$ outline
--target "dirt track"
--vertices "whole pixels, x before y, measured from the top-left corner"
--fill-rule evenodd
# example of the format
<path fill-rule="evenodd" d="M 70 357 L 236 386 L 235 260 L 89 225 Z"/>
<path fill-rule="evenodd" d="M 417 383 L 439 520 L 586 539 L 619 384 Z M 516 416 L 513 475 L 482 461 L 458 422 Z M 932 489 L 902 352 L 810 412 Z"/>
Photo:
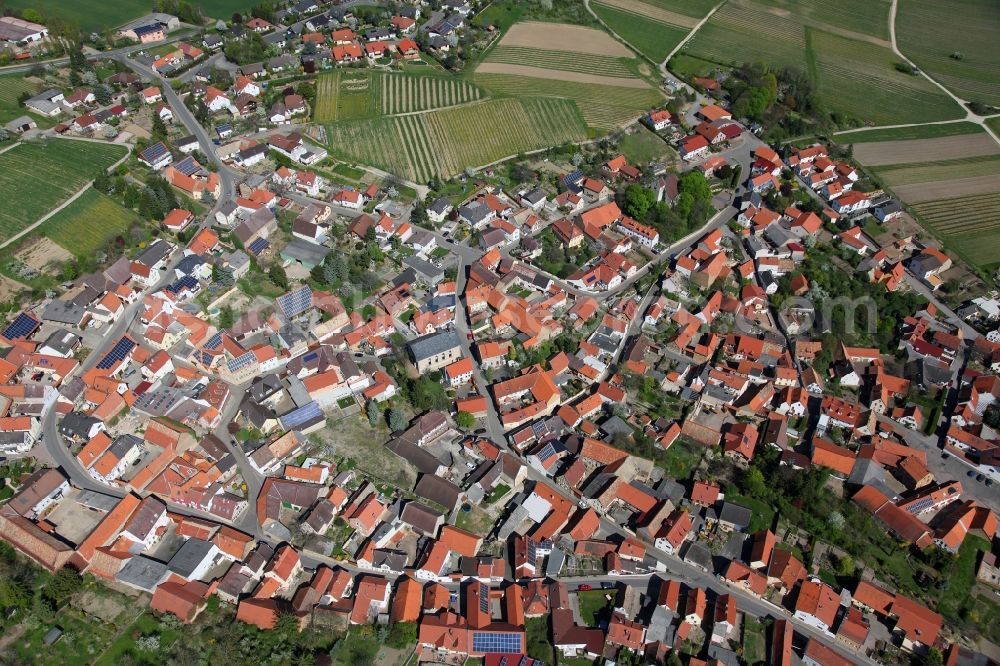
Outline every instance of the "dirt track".
<path fill-rule="evenodd" d="M 632 57 L 633 53 L 606 33 L 596 29 L 572 25 L 536 22 L 521 22 L 512 26 L 499 43 L 504 46 L 515 46 L 601 55 L 616 57 Z"/>
<path fill-rule="evenodd" d="M 906 202 L 912 204 L 982 194 L 987 194 L 1000 191 L 1000 175 L 990 175 L 959 179 L 893 187 L 894 192 Z"/>
<path fill-rule="evenodd" d="M 526 66 L 487 62 L 482 64 L 476 69 L 476 73 L 483 74 L 503 74 L 585 83 L 596 85 L 646 89 L 651 87 L 645 80 L 636 78 L 624 78 L 603 76 Z"/>
<path fill-rule="evenodd" d="M 1000 152 L 1000 147 L 983 134 L 973 134 L 938 138 L 864 143 L 855 143 L 854 148 L 854 157 L 866 166 L 881 166 L 895 164 L 919 163 L 996 154 Z"/>

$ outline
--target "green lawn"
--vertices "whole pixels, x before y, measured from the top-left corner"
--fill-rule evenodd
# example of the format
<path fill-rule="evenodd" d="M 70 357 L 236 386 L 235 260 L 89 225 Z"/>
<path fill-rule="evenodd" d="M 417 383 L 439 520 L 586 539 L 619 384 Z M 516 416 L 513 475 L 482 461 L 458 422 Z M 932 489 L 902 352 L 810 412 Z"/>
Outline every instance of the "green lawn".
<path fill-rule="evenodd" d="M 922 125 L 910 127 L 863 130 L 856 130 L 838 133 L 835 136 L 836 142 L 841 144 L 858 143 L 869 143 L 891 141 L 925 139 L 974 134 L 983 132 L 980 126 L 972 122 L 960 121 L 959 122 L 931 125 Z M 997 122 L 997 129 L 1000 129 L 1000 122 Z M 994 120 L 1000 121 L 1000 117 Z"/>
<path fill-rule="evenodd" d="M 105 248 L 109 242 L 117 236 L 125 234 L 131 225 L 140 221 L 138 215 L 126 209 L 113 199 L 89 187 L 86 192 L 39 227 L 38 232 L 79 257 L 88 257 Z"/>
<path fill-rule="evenodd" d="M 158 620 L 150 612 L 144 612 L 130 625 L 123 630 L 119 636 L 108 648 L 101 658 L 95 662 L 95 666 L 115 666 L 124 662 L 123 660 L 130 659 L 135 663 L 155 662 L 158 656 L 177 640 L 179 633 L 175 630 L 163 628 Z M 159 651 L 143 651 L 136 645 L 135 633 L 141 636 L 156 636 L 159 640 Z"/>
<path fill-rule="evenodd" d="M 587 591 L 581 591 L 577 593 L 581 618 L 588 626 L 597 627 L 605 611 L 608 607 L 609 603 L 605 597 L 610 592 L 602 589 L 595 589 Z"/>
<path fill-rule="evenodd" d="M 18 103 L 18 98 L 21 94 L 26 92 L 33 95 L 38 92 L 35 86 L 20 75 L 0 76 L 0 126 L 22 115 L 30 115 L 41 126 L 51 126 L 52 121 L 33 114 L 29 114 L 25 108 Z"/>
<path fill-rule="evenodd" d="M 973 595 L 972 593 L 975 583 L 975 575 L 980 553 L 990 551 L 990 544 L 984 539 L 977 536 L 967 536 L 947 575 L 947 587 L 940 594 L 937 611 L 953 622 L 962 623 L 963 621 L 977 625 L 986 636 L 995 641 L 1000 633 L 1000 607 L 993 598 Z"/>
<path fill-rule="evenodd" d="M 744 615 L 743 632 L 743 657 L 746 664 L 757 664 L 765 661 L 766 657 L 766 629 L 760 621 L 748 615 Z"/>
<path fill-rule="evenodd" d="M 764 502 L 750 497 L 727 493 L 725 500 L 746 507 L 752 511 L 752 515 L 750 525 L 748 532 L 754 532 L 765 529 L 773 529 L 775 511 L 770 505 Z"/>
<path fill-rule="evenodd" d="M 0 192 L 5 193 L 5 206 L 0 211 L 0 240 L 6 239 L 37 220 L 76 192 L 102 168 L 107 168 L 125 154 L 123 146 L 59 139 L 48 140 L 21 144 L 0 155 Z"/>
<path fill-rule="evenodd" d="M 620 145 L 620 150 L 628 160 L 630 164 L 639 165 L 672 156 L 674 152 L 672 148 L 657 135 L 643 126 L 639 126 L 638 131 L 624 137 Z"/>
<path fill-rule="evenodd" d="M 706 448 L 699 444 L 680 438 L 672 444 L 663 457 L 663 467 L 671 477 L 679 481 L 684 481 L 690 478 L 691 474 L 698 465 L 704 455 Z"/>

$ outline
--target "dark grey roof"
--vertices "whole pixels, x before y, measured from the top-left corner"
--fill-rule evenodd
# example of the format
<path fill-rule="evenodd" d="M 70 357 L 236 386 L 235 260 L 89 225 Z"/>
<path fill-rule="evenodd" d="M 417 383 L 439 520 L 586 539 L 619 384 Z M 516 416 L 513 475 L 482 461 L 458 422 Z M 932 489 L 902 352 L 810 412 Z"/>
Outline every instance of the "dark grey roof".
<path fill-rule="evenodd" d="M 409 502 L 404 506 L 400 515 L 400 519 L 418 531 L 428 536 L 433 536 L 436 532 L 440 518 L 444 515 L 423 503 L 415 502 Z"/>
<path fill-rule="evenodd" d="M 173 572 L 186 578 L 192 574 L 208 555 L 215 545 L 211 542 L 195 538 L 191 538 L 184 542 L 180 549 L 171 557 L 167 566 Z"/>
<path fill-rule="evenodd" d="M 50 302 L 43 311 L 42 320 L 66 324 L 79 325 L 85 314 L 85 309 L 77 304 L 70 302 L 56 299 Z"/>
<path fill-rule="evenodd" d="M 417 338 L 409 342 L 407 346 L 414 361 L 417 362 L 436 355 L 448 350 L 458 348 L 460 344 L 458 336 L 454 331 L 440 331 Z"/>
<path fill-rule="evenodd" d="M 128 560 L 122 568 L 116 575 L 116 579 L 121 582 L 152 593 L 155 588 L 168 574 L 168 565 L 143 555 L 136 555 Z"/>
<path fill-rule="evenodd" d="M 462 491 L 454 484 L 440 477 L 430 474 L 423 474 L 415 486 L 414 492 L 417 496 L 438 503 L 451 511 L 457 504 Z"/>
<path fill-rule="evenodd" d="M 427 208 L 428 211 L 439 214 L 445 214 L 454 207 L 450 200 L 444 197 L 439 197 L 430 204 Z"/>
<path fill-rule="evenodd" d="M 152 266 L 167 257 L 170 253 L 172 249 L 171 245 L 167 242 L 162 240 L 157 240 L 144 250 L 136 257 L 135 261 L 146 266 Z"/>
<path fill-rule="evenodd" d="M 420 472 L 426 474 L 436 474 L 442 463 L 434 456 L 425 450 L 414 444 L 400 437 L 389 441 L 384 445 L 392 452 L 411 463 Z"/>
<path fill-rule="evenodd" d="M 752 516 L 752 511 L 748 508 L 731 502 L 725 501 L 719 515 L 720 521 L 733 524 L 738 529 L 744 529 L 748 527 Z"/>

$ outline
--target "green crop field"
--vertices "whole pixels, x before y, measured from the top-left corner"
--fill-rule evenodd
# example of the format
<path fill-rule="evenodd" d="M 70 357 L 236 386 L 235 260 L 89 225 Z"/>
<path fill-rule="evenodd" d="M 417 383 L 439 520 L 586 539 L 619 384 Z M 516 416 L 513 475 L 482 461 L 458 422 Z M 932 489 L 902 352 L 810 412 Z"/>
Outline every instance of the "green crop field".
<path fill-rule="evenodd" d="M 897 60 L 889 50 L 869 43 L 850 39 L 807 27 L 812 52 L 815 62 L 815 75 L 819 96 L 826 106 L 873 124 L 891 124 L 914 123 L 964 117 L 964 110 L 929 81 L 922 77 L 899 72 L 893 66 Z"/>
<path fill-rule="evenodd" d="M 638 117 L 664 100 L 663 95 L 658 90 L 651 88 L 628 88 L 503 74 L 474 74 L 474 81 L 486 88 L 501 94 L 522 97 L 528 96 L 561 97 L 576 102 L 587 125 L 598 130 L 611 130 Z"/>
<path fill-rule="evenodd" d="M 744 62 L 760 62 L 778 66 L 798 67 L 807 71 L 817 88 L 818 94 L 827 108 L 861 121 L 879 124 L 896 124 L 942 120 L 963 117 L 964 111 L 931 83 L 921 77 L 900 73 L 893 68 L 897 61 L 886 41 L 875 36 L 883 33 L 873 27 L 885 20 L 886 3 L 881 0 L 866 4 L 853 0 L 847 6 L 825 9 L 818 1 L 778 7 L 777 0 L 767 0 L 769 4 L 747 0 L 739 3 L 728 3 L 713 15 L 685 47 L 684 54 L 725 65 L 737 65 Z M 831 16 L 842 11 L 847 17 Z"/>
<path fill-rule="evenodd" d="M 8 238 L 34 222 L 74 194 L 102 168 L 106 168 L 125 155 L 125 148 L 115 145 L 59 139 L 20 144 L 0 154 L 0 191 L 5 194 L 5 204 L 0 210 L 0 240 Z"/>
<path fill-rule="evenodd" d="M 90 187 L 86 192 L 41 225 L 37 230 L 40 235 L 50 239 L 75 255 L 81 257 L 90 256 L 104 248 L 110 240 L 127 231 L 132 224 L 139 221 L 138 216 L 120 205 L 116 201 Z"/>
<path fill-rule="evenodd" d="M 986 123 L 992 130 L 996 134 L 1000 137 L 1000 116 L 987 119 Z"/>
<path fill-rule="evenodd" d="M 387 115 L 425 111 L 478 101 L 484 96 L 481 89 L 461 79 L 450 77 L 389 73 L 373 74 L 372 81 L 375 99 L 375 108 Z"/>
<path fill-rule="evenodd" d="M 627 135 L 622 139 L 619 150 L 632 165 L 643 165 L 652 161 L 667 158 L 676 158 L 676 153 L 667 143 L 656 134 L 644 126 L 640 126 L 635 132 Z"/>
<path fill-rule="evenodd" d="M 949 248 L 953 249 L 969 263 L 985 268 L 994 267 L 1000 262 L 997 251 L 1000 246 L 1000 199 L 1000 192 L 926 202 L 910 206 L 920 220 L 938 234 Z"/>
<path fill-rule="evenodd" d="M 590 5 L 594 11 L 609 28 L 619 35 L 643 55 L 655 62 L 660 62 L 690 33 L 690 28 L 673 25 L 647 18 L 611 5 L 598 2 Z"/>
<path fill-rule="evenodd" d="M 570 102 L 553 99 L 500 99 L 413 115 L 383 117 L 365 120 L 334 123 L 326 128 L 332 153 L 351 161 L 374 165 L 419 182 L 425 182 L 435 175 L 449 177 L 470 166 L 480 166 L 522 152 L 585 139 L 585 125 L 576 107 Z"/>
<path fill-rule="evenodd" d="M 899 4 L 896 25 L 897 41 L 900 50 L 930 75 L 964 99 L 1000 106 L 1000 4 L 993 0 L 907 0 Z M 960 54 L 960 59 L 951 56 Z"/>
<path fill-rule="evenodd" d="M 799 17 L 805 24 L 823 28 L 841 29 L 885 40 L 889 40 L 888 20 L 891 3 L 887 0 L 845 0 L 832 3 L 825 0 L 757 0 L 760 4 L 767 5 L 771 11 L 779 14 L 789 12 Z"/>
<path fill-rule="evenodd" d="M 982 129 L 976 123 L 962 121 L 951 123 L 932 125 L 922 125 L 909 127 L 849 131 L 836 134 L 836 141 L 841 144 L 860 143 L 870 143 L 892 141 L 938 138 L 981 133 Z"/>
<path fill-rule="evenodd" d="M 538 48 L 499 45 L 490 51 L 485 61 L 517 65 L 528 65 L 541 68 L 625 78 L 635 78 L 636 74 L 631 69 L 631 59 L 594 54 L 547 50 Z"/>
<path fill-rule="evenodd" d="M 87 2 L 79 0 L 6 0 L 5 5 L 12 9 L 35 9 L 47 16 L 57 17 L 75 24 L 85 31 L 101 32 L 106 29 L 113 28 L 150 13 L 153 9 L 149 0 L 106 0 L 102 2 Z M 252 4 L 244 0 L 199 0 L 196 4 L 201 7 L 205 15 L 215 18 L 228 18 L 236 11 L 247 11 Z"/>

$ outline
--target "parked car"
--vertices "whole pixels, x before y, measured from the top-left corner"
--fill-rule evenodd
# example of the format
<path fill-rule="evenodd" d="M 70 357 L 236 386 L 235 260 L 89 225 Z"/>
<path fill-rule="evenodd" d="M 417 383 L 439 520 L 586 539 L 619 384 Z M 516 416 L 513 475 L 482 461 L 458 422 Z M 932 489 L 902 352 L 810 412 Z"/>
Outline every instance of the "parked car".
<path fill-rule="evenodd" d="M 583 583 L 585 584 L 580 584 L 578 587 L 578 591 L 588 591 L 592 590 L 592 586 L 589 584 Z"/>

